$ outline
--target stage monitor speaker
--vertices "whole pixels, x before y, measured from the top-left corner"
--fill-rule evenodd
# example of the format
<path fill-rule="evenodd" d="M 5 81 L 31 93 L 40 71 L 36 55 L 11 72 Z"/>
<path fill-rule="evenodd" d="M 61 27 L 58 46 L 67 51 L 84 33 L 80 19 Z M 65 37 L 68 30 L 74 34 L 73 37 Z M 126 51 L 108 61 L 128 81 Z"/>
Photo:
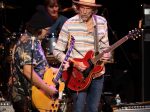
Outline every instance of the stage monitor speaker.
<path fill-rule="evenodd" d="M 0 112 L 15 112 L 12 105 L 10 101 L 0 101 Z"/>
<path fill-rule="evenodd" d="M 150 101 L 150 91 L 149 87 L 150 77 L 150 64 L 149 66 L 150 62 L 150 29 L 144 29 L 143 31 L 142 46 L 142 99 L 143 103 L 145 101 Z"/>
<path fill-rule="evenodd" d="M 146 102 L 147 103 L 143 102 L 139 102 L 141 103 L 136 103 L 124 104 L 117 106 L 113 107 L 113 112 L 150 112 L 150 105 L 148 101 L 148 103 Z"/>
<path fill-rule="evenodd" d="M 112 111 L 115 112 L 150 112 L 150 108 L 148 109 L 143 109 L 145 108 L 141 109 L 128 109 L 124 108 L 126 109 L 117 109 Z"/>

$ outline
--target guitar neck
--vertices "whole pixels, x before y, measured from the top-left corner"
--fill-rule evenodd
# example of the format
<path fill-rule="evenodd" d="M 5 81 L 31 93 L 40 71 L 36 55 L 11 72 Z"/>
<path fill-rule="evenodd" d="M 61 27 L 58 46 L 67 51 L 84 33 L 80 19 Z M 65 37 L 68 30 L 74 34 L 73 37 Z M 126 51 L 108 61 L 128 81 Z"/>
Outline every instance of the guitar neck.
<path fill-rule="evenodd" d="M 71 44 L 69 49 L 67 51 L 64 59 L 60 66 L 57 74 L 54 80 L 55 82 L 59 82 L 58 81 L 61 77 L 62 76 L 63 68 L 64 67 L 63 64 L 66 60 L 67 61 L 74 46 L 73 47 L 74 41 L 75 41 L 73 37 L 71 39 L 71 43 L 69 44 Z"/>
<path fill-rule="evenodd" d="M 92 59 L 91 60 L 93 64 L 96 64 L 98 60 L 100 60 L 101 57 L 106 53 L 111 52 L 117 48 L 119 46 L 128 40 L 129 38 L 130 37 L 126 36 L 122 38 L 108 48 L 101 53 L 97 55 Z"/>
<path fill-rule="evenodd" d="M 65 57 L 63 62 L 62 62 L 60 66 L 57 74 L 55 78 L 55 81 L 57 81 L 61 78 L 64 65 L 63 67 L 63 63 L 68 60 L 70 52 L 72 51 L 70 50 L 68 50 Z"/>

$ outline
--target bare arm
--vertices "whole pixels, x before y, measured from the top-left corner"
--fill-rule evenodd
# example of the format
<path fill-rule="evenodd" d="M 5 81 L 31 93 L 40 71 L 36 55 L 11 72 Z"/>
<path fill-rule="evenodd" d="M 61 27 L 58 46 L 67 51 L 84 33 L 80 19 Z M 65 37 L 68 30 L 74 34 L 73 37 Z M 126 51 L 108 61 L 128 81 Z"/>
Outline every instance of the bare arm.
<path fill-rule="evenodd" d="M 46 85 L 43 80 L 39 77 L 35 71 L 33 69 L 32 76 L 32 81 L 33 85 L 34 85 L 38 88 L 42 90 L 49 96 L 51 96 L 57 92 L 56 88 L 55 87 Z M 31 65 L 24 65 L 23 67 L 23 71 L 24 75 L 28 78 L 27 79 L 31 81 Z"/>

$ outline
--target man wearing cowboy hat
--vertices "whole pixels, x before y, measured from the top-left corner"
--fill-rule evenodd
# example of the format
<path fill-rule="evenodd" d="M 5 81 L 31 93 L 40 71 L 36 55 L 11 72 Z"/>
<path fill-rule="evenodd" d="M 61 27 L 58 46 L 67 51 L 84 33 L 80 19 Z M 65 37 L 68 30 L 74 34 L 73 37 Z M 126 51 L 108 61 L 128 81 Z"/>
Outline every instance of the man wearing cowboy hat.
<path fill-rule="evenodd" d="M 56 58 L 61 61 L 64 59 L 65 55 L 63 52 L 67 49 L 67 46 L 69 35 L 72 35 L 75 39 L 75 43 L 74 48 L 71 54 L 70 60 L 72 60 L 75 58 L 79 58 L 83 59 L 86 54 L 89 50 L 91 50 L 95 52 L 100 53 L 105 49 L 109 47 L 108 32 L 107 26 L 107 22 L 105 18 L 101 16 L 96 15 L 96 11 L 98 7 L 101 7 L 101 5 L 95 3 L 95 0 L 81 0 L 77 1 L 73 0 L 73 2 L 75 5 L 77 14 L 73 17 L 72 17 L 65 22 L 60 32 L 58 40 L 54 50 L 53 53 Z M 94 75 L 89 87 L 82 91 L 70 91 L 72 92 L 73 100 L 73 112 L 98 112 L 98 107 L 99 105 L 102 92 L 104 78 L 102 74 L 106 73 L 105 72 L 105 68 L 103 66 L 103 70 L 99 73 Z M 81 61 L 82 62 L 73 63 L 75 68 L 82 72 L 87 69 L 87 66 Z M 102 56 L 101 60 L 106 61 L 111 58 L 110 53 L 106 53 Z M 85 107 L 86 104 L 86 109 Z"/>

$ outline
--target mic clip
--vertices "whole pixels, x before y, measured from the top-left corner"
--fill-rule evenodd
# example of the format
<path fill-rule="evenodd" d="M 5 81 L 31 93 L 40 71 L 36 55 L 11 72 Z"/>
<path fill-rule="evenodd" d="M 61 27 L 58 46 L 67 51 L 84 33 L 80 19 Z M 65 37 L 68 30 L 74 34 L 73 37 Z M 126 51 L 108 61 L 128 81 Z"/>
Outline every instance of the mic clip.
<path fill-rule="evenodd" d="M 31 49 L 33 52 L 34 48 L 35 36 L 31 36 L 31 42 L 32 46 L 31 44 Z"/>

